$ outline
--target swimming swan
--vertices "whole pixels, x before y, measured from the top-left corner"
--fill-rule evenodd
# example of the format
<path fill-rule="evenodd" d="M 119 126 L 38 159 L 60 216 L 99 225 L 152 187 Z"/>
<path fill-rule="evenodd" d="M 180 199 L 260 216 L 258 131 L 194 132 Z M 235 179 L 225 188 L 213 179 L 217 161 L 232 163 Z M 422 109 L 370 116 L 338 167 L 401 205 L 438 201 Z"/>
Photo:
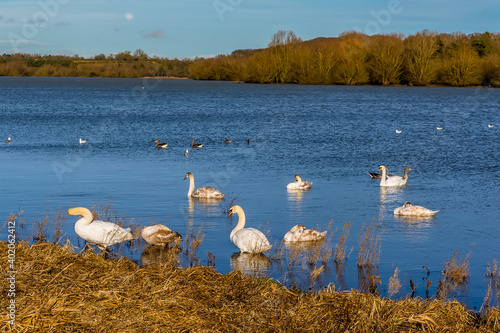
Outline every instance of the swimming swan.
<path fill-rule="evenodd" d="M 93 221 L 93 215 L 89 209 L 82 207 L 77 207 L 68 209 L 68 214 L 74 216 L 82 216 L 75 224 L 74 229 L 78 236 L 85 240 L 89 243 L 97 245 L 102 251 L 115 244 L 122 242 L 133 240 L 134 238 L 130 232 L 130 228 L 123 228 L 114 223 L 101 221 Z"/>
<path fill-rule="evenodd" d="M 239 219 L 236 227 L 231 231 L 230 235 L 230 239 L 233 244 L 239 248 L 241 252 L 254 253 L 262 253 L 267 251 L 271 249 L 272 247 L 265 235 L 259 230 L 254 228 L 244 228 L 245 224 L 245 215 L 243 210 L 239 205 L 234 205 L 229 209 L 229 213 L 227 217 L 231 216 L 233 214 L 238 214 Z"/>
<path fill-rule="evenodd" d="M 166 143 L 160 143 L 160 140 L 156 140 L 153 142 L 157 143 L 155 145 L 156 148 L 167 148 L 168 146 L 168 144 Z"/>
<path fill-rule="evenodd" d="M 405 202 L 405 204 L 401 207 L 396 208 L 394 211 L 394 215 L 405 216 L 432 216 L 438 212 L 440 210 L 436 211 L 433 211 L 429 209 L 419 206 L 414 206 L 409 202 Z"/>
<path fill-rule="evenodd" d="M 382 178 L 382 174 L 376 173 L 367 173 L 369 174 L 371 179 L 380 179 Z M 409 167 L 406 167 L 404 171 L 404 174 L 402 178 L 408 179 L 407 174 L 407 173 L 409 170 L 413 170 Z M 387 174 L 387 177 L 401 177 L 396 175 L 391 174 Z"/>
<path fill-rule="evenodd" d="M 84 140 L 81 138 L 79 138 L 79 143 L 82 144 L 86 143 L 87 141 L 88 140 Z"/>
<path fill-rule="evenodd" d="M 302 180 L 300 176 L 296 175 L 295 176 L 296 181 L 292 182 L 287 185 L 287 189 L 292 190 L 300 190 L 307 189 L 311 188 L 311 187 L 313 183 L 311 182 Z"/>
<path fill-rule="evenodd" d="M 382 165 L 379 167 L 379 171 L 382 171 L 380 186 L 384 187 L 385 186 L 402 186 L 407 184 L 407 179 L 408 181 L 407 174 L 407 170 L 405 169 L 406 173 L 405 171 L 406 179 L 405 177 L 393 175 L 389 177 L 388 178 L 386 174 L 387 168 Z M 412 170 L 409 167 L 408 170 Z"/>
<path fill-rule="evenodd" d="M 306 227 L 302 225 L 296 225 L 289 231 L 285 235 L 283 240 L 287 242 L 310 241 L 320 240 L 325 238 L 327 231 L 321 232 L 317 231 L 313 229 L 306 229 Z"/>
<path fill-rule="evenodd" d="M 191 139 L 192 143 L 192 148 L 202 148 L 203 146 L 203 144 L 195 144 L 195 139 Z"/>
<path fill-rule="evenodd" d="M 178 242 L 182 240 L 182 236 L 178 233 L 163 225 L 159 224 L 145 227 L 141 230 L 141 237 L 149 244 L 154 245 L 165 246 L 172 242 Z"/>
<path fill-rule="evenodd" d="M 185 174 L 184 180 L 188 178 L 189 178 L 190 182 L 190 184 L 187 196 L 190 197 L 200 198 L 215 199 L 223 199 L 225 195 L 226 194 L 223 194 L 219 191 L 214 188 L 209 186 L 205 186 L 194 190 L 195 186 L 194 182 L 194 178 L 193 173 L 189 172 Z"/>

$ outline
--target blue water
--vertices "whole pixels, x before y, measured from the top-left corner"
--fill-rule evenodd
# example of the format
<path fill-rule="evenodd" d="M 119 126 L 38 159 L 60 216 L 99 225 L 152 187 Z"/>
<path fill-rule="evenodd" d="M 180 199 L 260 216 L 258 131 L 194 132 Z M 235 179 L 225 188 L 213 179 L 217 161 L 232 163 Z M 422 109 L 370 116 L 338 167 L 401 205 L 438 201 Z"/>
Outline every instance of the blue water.
<path fill-rule="evenodd" d="M 389 278 L 397 267 L 404 286 L 401 297 L 409 293 L 409 279 L 416 283 L 418 296 L 424 296 L 426 280 L 431 280 L 430 294 L 434 294 L 444 261 L 451 259 L 456 249 L 461 260 L 471 248 L 469 263 L 470 277 L 467 287 L 459 290 L 455 296 L 471 308 L 479 309 L 487 290 L 486 266 L 500 256 L 499 228 L 500 218 L 500 89 L 446 88 L 261 85 L 183 80 L 136 79 L 0 77 L 0 215 L 5 221 L 11 212 L 23 211 L 26 225 L 17 229 L 18 238 L 29 239 L 33 234 L 32 222 L 46 213 L 53 214 L 60 208 L 112 203 L 112 208 L 129 223 L 144 225 L 161 222 L 185 236 L 201 227 L 204 238 L 197 253 L 200 264 L 207 264 L 208 251 L 215 257 L 215 268 L 223 274 L 237 268 L 254 275 L 267 275 L 285 284 L 308 288 L 313 267 L 306 264 L 287 265 L 286 255 L 278 262 L 275 253 L 284 234 L 297 223 L 324 230 L 333 218 L 329 233 L 333 235 L 326 247 L 331 249 L 337 241 L 344 222 L 352 222 L 345 249 L 350 255 L 340 273 L 330 258 L 312 288 L 317 289 L 332 283 L 339 289 L 359 288 L 357 265 L 359 231 L 365 223 L 379 222 L 381 250 L 378 271 L 381 280 L 379 292 L 385 293 Z M 248 225 L 263 230 L 275 247 L 263 257 L 237 256 L 238 249 L 229 241 L 229 234 L 237 222 L 237 217 L 227 218 L 223 210 L 232 199 L 245 210 Z M 194 174 L 197 187 L 211 185 L 228 195 L 222 205 L 187 200 L 188 183 L 182 179 L 188 170 Z M 406 166 L 411 166 L 408 185 L 399 189 L 380 189 L 378 180 L 371 180 L 367 173 L 376 171 L 381 164 L 386 165 L 391 173 L 401 174 Z M 415 220 L 395 218 L 392 211 L 406 201 L 438 211 L 435 218 Z M 138 263 L 147 244 L 138 239 L 132 246 L 114 246 L 114 253 L 129 256 Z M 312 189 L 300 195 L 287 191 L 286 186 L 296 173 L 314 183 Z M 81 249 L 85 243 L 73 232 L 75 217 L 67 216 L 63 230 L 64 236 Z M 169 149 L 155 149 L 153 139 L 169 143 Z M 191 138 L 205 145 L 201 150 L 190 150 Z M 84 146 L 77 143 L 80 137 L 89 140 Z M 1 239 L 7 239 L 5 226 L 1 232 Z M 232 139 L 233 143 L 224 143 L 224 136 Z M 10 135 L 12 144 L 2 143 Z"/>

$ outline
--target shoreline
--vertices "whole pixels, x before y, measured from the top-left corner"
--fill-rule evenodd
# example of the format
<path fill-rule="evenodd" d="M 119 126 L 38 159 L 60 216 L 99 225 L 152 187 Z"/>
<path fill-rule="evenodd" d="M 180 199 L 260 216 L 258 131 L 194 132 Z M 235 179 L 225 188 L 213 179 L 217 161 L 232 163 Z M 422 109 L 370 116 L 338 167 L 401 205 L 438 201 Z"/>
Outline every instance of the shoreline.
<path fill-rule="evenodd" d="M 470 311 L 460 302 L 406 297 L 394 300 L 356 290 L 337 291 L 333 285 L 317 292 L 307 292 L 288 288 L 267 277 L 255 278 L 236 270 L 222 275 L 210 267 L 197 266 L 184 269 L 177 266 L 174 260 L 159 264 L 138 266 L 128 258 L 107 259 L 88 251 L 76 253 L 71 243 L 67 242 L 64 246 L 41 242 L 29 245 L 25 241 L 15 244 L 14 321 L 3 321 L 0 327 L 5 330 L 16 329 L 35 331 L 76 331 L 182 331 L 247 332 L 270 331 L 293 332 L 306 330 L 313 332 L 337 331 L 366 332 L 380 331 L 489 332 L 500 330 L 500 309 L 496 306 L 481 313 Z M 7 254 L 8 242 L 1 241 L 0 251 Z M 8 300 L 4 297 L 1 305 L 6 309 Z"/>

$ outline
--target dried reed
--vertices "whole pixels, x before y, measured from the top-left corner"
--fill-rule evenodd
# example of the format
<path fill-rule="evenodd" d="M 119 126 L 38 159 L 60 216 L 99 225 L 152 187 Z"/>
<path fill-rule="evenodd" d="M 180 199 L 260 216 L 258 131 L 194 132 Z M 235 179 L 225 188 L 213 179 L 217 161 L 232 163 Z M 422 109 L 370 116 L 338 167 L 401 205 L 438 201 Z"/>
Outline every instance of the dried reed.
<path fill-rule="evenodd" d="M 441 299 L 446 299 L 452 296 L 457 287 L 465 287 L 468 282 L 469 272 L 469 259 L 471 250 L 470 248 L 466 256 L 466 257 L 461 260 L 457 258 L 458 254 L 458 250 L 455 251 L 452 259 L 444 262 L 444 268 L 439 279 L 439 284 L 437 288 L 437 297 Z"/>
<path fill-rule="evenodd" d="M 336 263 L 338 267 L 341 267 L 347 259 L 345 247 L 345 243 L 348 237 L 350 228 L 351 222 L 344 222 L 343 226 L 342 233 L 337 242 L 333 251 L 334 262 Z"/>
<path fill-rule="evenodd" d="M 395 295 L 395 294 L 400 292 L 402 285 L 400 280 L 398 276 L 399 272 L 399 268 L 396 268 L 393 275 L 389 280 L 388 286 L 387 297 L 390 298 Z"/>

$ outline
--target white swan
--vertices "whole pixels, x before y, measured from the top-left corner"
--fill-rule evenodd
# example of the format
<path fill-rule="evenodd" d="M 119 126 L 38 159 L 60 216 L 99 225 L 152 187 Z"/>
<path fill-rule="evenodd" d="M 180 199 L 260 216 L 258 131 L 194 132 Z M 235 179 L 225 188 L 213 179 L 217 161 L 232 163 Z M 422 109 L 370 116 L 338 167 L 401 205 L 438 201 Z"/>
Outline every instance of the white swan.
<path fill-rule="evenodd" d="M 84 140 L 81 138 L 79 138 L 79 143 L 82 144 L 86 143 L 87 141 L 88 140 Z"/>
<path fill-rule="evenodd" d="M 68 214 L 74 216 L 83 216 L 75 224 L 74 228 L 77 235 L 89 243 L 97 245 L 102 251 L 115 244 L 122 242 L 133 240 L 134 238 L 129 228 L 123 228 L 114 223 L 101 221 L 93 221 L 93 215 L 89 209 L 82 207 L 77 207 L 68 209 Z"/>
<path fill-rule="evenodd" d="M 432 216 L 438 212 L 439 210 L 435 211 L 419 206 L 414 206 L 409 202 L 405 202 L 405 204 L 401 207 L 396 208 L 394 211 L 394 215 L 405 216 Z"/>
<path fill-rule="evenodd" d="M 382 174 L 376 173 L 370 173 L 370 172 L 368 173 L 371 179 L 380 179 L 382 178 Z M 409 170 L 413 170 L 409 167 L 406 167 L 404 171 L 404 173 L 403 178 L 407 179 L 407 173 Z M 387 174 L 387 177 L 401 177 L 396 175 L 391 174 Z"/>
<path fill-rule="evenodd" d="M 209 186 L 205 186 L 194 190 L 195 186 L 194 182 L 194 178 L 193 173 L 189 172 L 185 174 L 184 180 L 188 178 L 189 178 L 190 182 L 190 184 L 187 196 L 190 197 L 200 198 L 215 199 L 223 199 L 225 195 L 226 194 L 223 194 L 219 191 L 214 188 Z"/>
<path fill-rule="evenodd" d="M 392 175 L 388 178 L 386 173 L 387 169 L 385 166 L 381 165 L 379 168 L 379 171 L 382 171 L 380 186 L 384 187 L 385 186 L 402 186 L 407 184 L 407 183 L 408 178 L 406 173 L 406 178 L 401 176 Z M 412 168 L 408 168 L 409 171 Z"/>
<path fill-rule="evenodd" d="M 203 146 L 203 144 L 195 143 L 195 139 L 191 139 L 192 143 L 192 148 L 202 148 Z"/>
<path fill-rule="evenodd" d="M 164 149 L 168 147 L 168 144 L 166 143 L 160 143 L 160 140 L 156 140 L 153 142 L 157 143 L 155 145 L 156 148 L 162 148 Z"/>
<path fill-rule="evenodd" d="M 302 180 L 300 176 L 296 175 L 295 176 L 296 181 L 292 182 L 287 185 L 287 189 L 294 190 L 299 190 L 308 189 L 312 187 L 313 182 L 306 181 Z"/>
<path fill-rule="evenodd" d="M 11 142 L 11 137 L 8 137 L 7 141 L 6 139 L 5 142 L 6 143 L 10 144 Z"/>
<path fill-rule="evenodd" d="M 273 247 L 269 242 L 265 235 L 259 230 L 254 228 L 244 228 L 246 219 L 243 209 L 239 205 L 234 205 L 229 209 L 229 213 L 227 217 L 231 216 L 233 214 L 238 214 L 239 218 L 237 226 L 232 230 L 230 234 L 230 238 L 231 242 L 239 248 L 241 252 L 254 253 L 262 253 L 267 251 Z"/>
<path fill-rule="evenodd" d="M 141 230 L 141 236 L 148 244 L 155 245 L 165 246 L 172 242 L 178 242 L 182 240 L 182 236 L 178 233 L 163 225 L 159 224 L 145 227 Z"/>
<path fill-rule="evenodd" d="M 439 130 L 442 130 L 443 128 L 444 127 L 440 126 L 435 129 Z"/>
<path fill-rule="evenodd" d="M 295 225 L 291 230 L 286 233 L 283 240 L 287 242 L 310 241 L 320 240 L 325 238 L 327 231 L 321 232 L 317 231 L 313 229 L 306 229 L 306 227 L 302 225 Z"/>

